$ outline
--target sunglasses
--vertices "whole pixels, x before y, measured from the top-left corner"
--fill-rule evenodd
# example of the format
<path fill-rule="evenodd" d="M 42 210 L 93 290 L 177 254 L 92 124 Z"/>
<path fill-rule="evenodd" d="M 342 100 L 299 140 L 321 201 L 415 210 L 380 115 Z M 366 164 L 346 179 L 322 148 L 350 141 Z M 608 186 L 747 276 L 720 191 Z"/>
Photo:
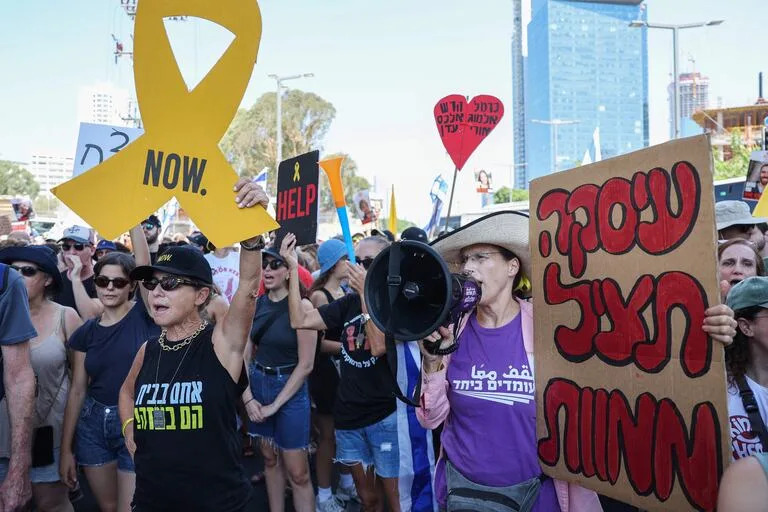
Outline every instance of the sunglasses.
<path fill-rule="evenodd" d="M 264 270 L 268 267 L 272 270 L 276 270 L 283 266 L 285 264 L 281 261 L 276 259 L 271 259 L 273 260 L 263 260 L 262 263 L 262 269 Z"/>
<path fill-rule="evenodd" d="M 85 249 L 85 244 L 79 243 L 70 244 L 66 243 L 61 243 L 63 244 L 60 244 L 61 249 L 66 252 L 73 248 L 77 251 L 81 251 Z"/>
<path fill-rule="evenodd" d="M 159 284 L 163 291 L 172 291 L 183 285 L 186 285 L 196 287 L 200 287 L 200 284 L 194 281 L 178 277 L 165 277 L 159 280 L 156 278 L 147 279 L 142 281 L 142 285 L 148 290 L 153 291 Z"/>
<path fill-rule="evenodd" d="M 375 259 L 370 257 L 363 259 L 356 257 L 356 260 L 355 258 L 356 263 L 361 265 L 365 268 L 364 269 L 368 270 L 374 260 Z"/>
<path fill-rule="evenodd" d="M 98 276 L 94 278 L 94 283 L 97 287 L 102 288 L 107 288 L 111 282 L 116 289 L 122 289 L 130 284 L 130 280 L 125 278 L 109 278 L 105 276 Z"/>
<path fill-rule="evenodd" d="M 157 227 L 154 223 L 148 222 L 142 224 L 143 229 L 150 230 L 155 229 L 153 228 Z"/>
<path fill-rule="evenodd" d="M 10 265 L 10 267 L 18 272 L 25 277 L 34 277 L 41 270 L 33 266 L 18 266 Z"/>

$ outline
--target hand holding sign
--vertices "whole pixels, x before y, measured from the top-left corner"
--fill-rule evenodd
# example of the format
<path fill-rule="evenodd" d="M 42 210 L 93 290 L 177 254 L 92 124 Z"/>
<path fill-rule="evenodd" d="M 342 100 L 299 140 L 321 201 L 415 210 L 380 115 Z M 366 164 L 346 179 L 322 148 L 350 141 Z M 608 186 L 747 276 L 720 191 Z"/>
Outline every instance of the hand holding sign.
<path fill-rule="evenodd" d="M 216 246 L 224 246 L 273 229 L 278 226 L 261 207 L 240 209 L 232 198 L 231 184 L 237 180 L 237 175 L 216 145 L 229 125 L 245 92 L 258 52 L 261 29 L 261 17 L 256 1 L 188 2 L 184 0 L 167 0 L 162 2 L 142 2 L 138 8 L 135 23 L 135 83 L 146 132 L 119 152 L 93 169 L 53 189 L 56 195 L 107 238 L 114 238 L 175 196 L 201 229 Z M 163 23 L 163 18 L 182 14 L 199 17 L 222 25 L 235 35 L 234 41 L 207 75 L 192 91 L 188 90 L 178 69 Z M 115 202 L 116 193 L 122 200 Z"/>
<path fill-rule="evenodd" d="M 445 147 L 457 169 L 461 170 L 470 156 L 488 134 L 492 131 L 502 118 L 504 113 L 503 104 L 499 99 L 489 95 L 480 95 L 475 97 L 468 103 L 463 95 L 454 94 L 443 98 L 434 106 L 434 115 L 438 131 Z"/>

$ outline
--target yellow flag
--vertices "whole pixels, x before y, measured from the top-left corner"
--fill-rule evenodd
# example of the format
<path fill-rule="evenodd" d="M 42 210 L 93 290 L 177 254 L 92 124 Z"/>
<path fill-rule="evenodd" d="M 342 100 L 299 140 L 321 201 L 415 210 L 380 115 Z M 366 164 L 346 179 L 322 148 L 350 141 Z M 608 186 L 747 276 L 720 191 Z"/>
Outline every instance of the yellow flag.
<path fill-rule="evenodd" d="M 392 185 L 392 188 L 390 204 L 388 224 L 388 228 L 393 234 L 397 234 L 397 216 L 395 196 L 394 185 Z"/>

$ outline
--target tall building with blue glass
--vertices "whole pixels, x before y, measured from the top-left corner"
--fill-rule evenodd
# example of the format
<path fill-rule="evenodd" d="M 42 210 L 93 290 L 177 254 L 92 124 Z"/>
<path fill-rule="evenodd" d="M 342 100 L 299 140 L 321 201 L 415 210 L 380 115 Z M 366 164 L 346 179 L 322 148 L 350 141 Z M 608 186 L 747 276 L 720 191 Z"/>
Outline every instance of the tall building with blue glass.
<path fill-rule="evenodd" d="M 646 7 L 640 0 L 532 0 L 531 20 L 527 30 L 528 52 L 525 69 L 525 168 L 527 180 L 579 165 L 588 150 L 594 159 L 593 133 L 599 128 L 600 151 L 603 159 L 644 148 L 649 142 L 648 103 L 647 29 L 629 27 L 632 20 L 646 20 Z M 554 126 L 558 122 L 576 122 Z"/>

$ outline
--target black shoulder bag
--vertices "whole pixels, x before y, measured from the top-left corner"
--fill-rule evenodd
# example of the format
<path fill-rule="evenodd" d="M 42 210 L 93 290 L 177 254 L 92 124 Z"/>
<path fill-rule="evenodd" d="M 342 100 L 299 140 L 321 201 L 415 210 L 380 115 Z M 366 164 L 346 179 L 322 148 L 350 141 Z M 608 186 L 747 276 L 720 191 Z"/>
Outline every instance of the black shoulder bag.
<path fill-rule="evenodd" d="M 739 393 L 744 407 L 751 425 L 752 432 L 758 436 L 763 447 L 763 450 L 768 450 L 768 433 L 764 422 L 760 414 L 759 408 L 753 392 L 747 382 L 744 375 L 736 379 L 736 383 L 739 389 Z"/>

